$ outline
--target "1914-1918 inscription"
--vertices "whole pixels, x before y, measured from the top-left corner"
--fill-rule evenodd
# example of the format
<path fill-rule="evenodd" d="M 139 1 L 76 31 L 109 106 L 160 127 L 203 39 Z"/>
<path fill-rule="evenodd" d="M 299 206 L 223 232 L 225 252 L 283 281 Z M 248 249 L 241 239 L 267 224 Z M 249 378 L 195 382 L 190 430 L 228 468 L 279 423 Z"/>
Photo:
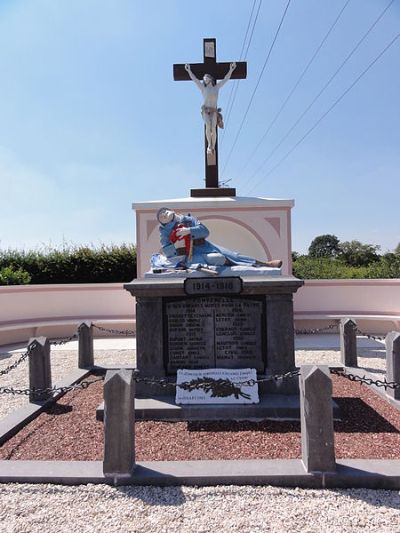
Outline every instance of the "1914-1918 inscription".
<path fill-rule="evenodd" d="M 184 282 L 184 289 L 186 294 L 191 295 L 220 294 L 240 294 L 242 290 L 242 279 L 239 277 L 225 277 L 217 279 L 211 278 L 186 278 Z"/>
<path fill-rule="evenodd" d="M 255 368 L 259 371 L 264 371 L 264 363 L 262 355 L 262 326 L 263 306 L 261 302 L 253 299 L 210 296 L 167 302 L 166 307 L 167 329 L 168 336 L 167 343 L 168 372 L 174 372 L 179 369 L 214 368 Z"/>

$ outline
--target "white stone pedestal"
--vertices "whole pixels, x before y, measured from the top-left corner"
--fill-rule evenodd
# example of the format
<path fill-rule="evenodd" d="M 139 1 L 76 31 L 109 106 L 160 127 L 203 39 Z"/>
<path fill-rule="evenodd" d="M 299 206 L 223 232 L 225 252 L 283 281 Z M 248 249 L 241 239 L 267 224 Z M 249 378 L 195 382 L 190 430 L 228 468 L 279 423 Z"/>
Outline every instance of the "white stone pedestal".
<path fill-rule="evenodd" d="M 291 210 L 294 205 L 294 200 L 288 199 L 276 199 L 244 197 L 194 198 L 184 198 L 134 203 L 132 207 L 136 211 L 137 253 L 137 277 L 141 278 L 150 267 L 150 256 L 160 250 L 158 223 L 155 215 L 160 207 L 168 207 L 179 213 L 185 214 L 189 213 L 195 216 L 208 227 L 210 234 L 208 240 L 224 247 L 256 258 L 263 261 L 274 259 L 279 259 L 283 260 L 282 275 L 291 275 L 292 271 L 291 250 Z"/>

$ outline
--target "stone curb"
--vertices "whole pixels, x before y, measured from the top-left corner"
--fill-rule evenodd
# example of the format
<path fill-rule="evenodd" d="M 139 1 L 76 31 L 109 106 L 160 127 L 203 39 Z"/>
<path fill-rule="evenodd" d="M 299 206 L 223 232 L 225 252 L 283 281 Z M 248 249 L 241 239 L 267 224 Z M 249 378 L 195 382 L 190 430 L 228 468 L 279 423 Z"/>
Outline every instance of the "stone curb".
<path fill-rule="evenodd" d="M 50 483 L 68 485 L 75 485 L 93 483 L 102 483 L 118 485 L 145 485 L 165 486 L 180 485 L 203 486 L 228 485 L 266 485 L 288 487 L 315 488 L 362 488 L 396 490 L 400 490 L 400 460 L 364 460 L 358 459 L 337 461 L 337 472 L 327 473 L 306 473 L 301 459 L 285 460 L 194 461 L 176 462 L 138 462 L 131 478 L 106 478 L 103 474 L 103 462 L 96 461 L 0 461 L 0 483 Z"/>

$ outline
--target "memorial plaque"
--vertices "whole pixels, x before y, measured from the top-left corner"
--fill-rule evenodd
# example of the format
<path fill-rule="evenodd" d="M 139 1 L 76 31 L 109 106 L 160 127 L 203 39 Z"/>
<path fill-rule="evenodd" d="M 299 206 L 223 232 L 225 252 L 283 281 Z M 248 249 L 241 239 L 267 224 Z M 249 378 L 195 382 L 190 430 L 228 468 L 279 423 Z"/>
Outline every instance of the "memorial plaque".
<path fill-rule="evenodd" d="M 214 369 L 192 370 L 182 369 L 177 371 L 176 404 L 254 404 L 259 403 L 258 387 L 256 369 Z M 227 383 L 232 383 L 232 387 L 221 388 L 221 381 Z M 201 385 L 207 383 L 206 387 Z"/>
<path fill-rule="evenodd" d="M 262 328 L 263 306 L 262 302 L 252 298 L 239 298 L 210 296 L 170 301 L 166 304 L 167 351 L 167 372 L 174 372 L 180 369 L 224 368 L 254 368 L 258 371 L 263 372 L 265 366 L 262 354 Z"/>

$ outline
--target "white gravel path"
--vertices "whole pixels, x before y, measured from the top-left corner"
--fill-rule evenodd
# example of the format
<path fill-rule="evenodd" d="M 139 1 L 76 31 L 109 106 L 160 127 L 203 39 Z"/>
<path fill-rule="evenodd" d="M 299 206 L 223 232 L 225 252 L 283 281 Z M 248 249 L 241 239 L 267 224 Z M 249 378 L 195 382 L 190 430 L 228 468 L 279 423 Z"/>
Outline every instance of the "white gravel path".
<path fill-rule="evenodd" d="M 172 487 L 168 488 L 148 487 L 124 487 L 116 488 L 100 485 L 90 485 L 78 487 L 66 487 L 50 485 L 10 485 L 2 487 L 0 498 L 0 528 L 3 533 L 69 532 L 140 532 L 151 533 L 198 532 L 243 533 L 272 532 L 333 533 L 356 532 L 397 533 L 400 527 L 400 494 L 394 491 L 350 490 L 311 490 L 268 487 Z"/>
<path fill-rule="evenodd" d="M 273 487 L 166 487 L 113 487 L 94 485 L 72 487 L 53 485 L 8 484 L 0 487 L 0 533 L 71 532 L 169 532 L 238 532 L 242 533 L 275 532 L 330 533 L 359 532 L 400 533 L 400 491 L 359 490 L 327 490 L 283 489 Z M 297 339 L 296 364 L 339 364 L 338 340 L 323 335 L 323 342 L 306 335 Z M 134 364 L 135 350 L 128 340 L 105 339 L 95 344 L 95 359 L 97 364 Z M 53 381 L 57 381 L 77 364 L 76 342 L 52 349 L 52 365 Z M 382 377 L 385 366 L 385 353 L 382 343 L 361 342 L 359 364 Z M 26 387 L 28 383 L 27 361 L 8 375 L 0 377 L 2 386 Z M 0 418 L 4 416 L 27 401 L 25 397 L 4 396 L 0 396 Z M 21 351 L 0 350 L 0 369 L 4 368 L 18 357 Z"/>

